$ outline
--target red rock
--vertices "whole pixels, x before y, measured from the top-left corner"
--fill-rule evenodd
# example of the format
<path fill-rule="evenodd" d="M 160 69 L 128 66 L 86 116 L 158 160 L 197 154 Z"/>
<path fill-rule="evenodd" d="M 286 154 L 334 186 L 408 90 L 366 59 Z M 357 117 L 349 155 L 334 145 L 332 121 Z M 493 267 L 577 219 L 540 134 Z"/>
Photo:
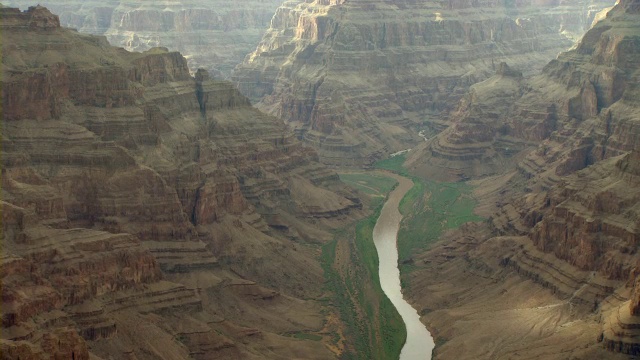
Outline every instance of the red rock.
<path fill-rule="evenodd" d="M 307 228 L 305 216 L 295 214 L 303 199 L 288 190 L 288 180 L 301 178 L 330 195 L 314 212 L 337 224 L 357 207 L 349 190 L 339 183 L 336 173 L 317 163 L 317 154 L 302 145 L 280 120 L 258 112 L 230 83 L 214 81 L 202 70 L 192 79 L 184 56 L 158 47 L 143 53 L 131 53 L 107 45 L 105 38 L 82 35 L 62 28 L 47 33 L 27 27 L 29 19 L 22 13 L 2 8 L 11 25 L 3 28 L 3 68 L 9 76 L 3 77 L 3 108 L 8 115 L 3 124 L 3 246 L 11 251 L 3 254 L 1 267 L 4 352 L 27 357 L 50 353 L 56 358 L 87 358 L 87 340 L 95 355 L 116 354 L 143 357 L 157 347 L 186 358 L 190 352 L 206 351 L 202 358 L 228 353 L 239 358 L 254 345 L 243 344 L 245 335 L 269 333 L 260 342 L 271 346 L 276 331 L 263 323 L 259 328 L 206 342 L 201 335 L 178 340 L 172 327 L 178 317 L 193 322 L 198 334 L 218 334 L 221 329 L 216 302 L 211 301 L 221 280 L 246 276 L 295 296 L 319 290 L 322 271 L 313 252 L 295 248 L 300 236 L 293 228 Z M 265 218 L 280 215 L 285 229 L 272 230 Z M 260 305 L 240 303 L 244 312 L 260 311 Z M 314 308 L 311 322 L 303 319 L 303 327 L 318 326 Z M 305 300 L 286 297 L 281 302 L 301 305 Z M 139 336 L 138 326 L 150 329 L 154 336 Z M 286 329 L 301 325 L 283 319 Z M 274 297 L 265 287 L 265 298 Z"/>

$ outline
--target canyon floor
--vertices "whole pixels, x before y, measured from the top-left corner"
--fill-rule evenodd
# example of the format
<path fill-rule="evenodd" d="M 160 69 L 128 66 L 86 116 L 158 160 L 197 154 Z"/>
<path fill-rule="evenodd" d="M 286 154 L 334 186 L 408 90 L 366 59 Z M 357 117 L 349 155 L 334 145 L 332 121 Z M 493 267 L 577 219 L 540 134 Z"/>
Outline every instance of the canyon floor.
<path fill-rule="evenodd" d="M 466 223 L 459 228 L 446 231 L 437 241 L 427 245 L 413 256 L 408 266 L 403 267 L 403 280 L 406 286 L 405 292 L 436 340 L 435 359 L 631 359 L 635 356 L 607 351 L 602 335 L 609 325 L 607 319 L 617 313 L 631 295 L 631 287 L 604 279 L 596 280 L 596 273 L 580 270 L 536 249 L 526 236 L 498 235 L 491 222 L 486 221 Z M 505 180 L 504 175 L 471 182 L 478 203 L 474 210 L 477 215 L 487 218 L 495 215 L 495 201 L 501 197 L 497 191 Z M 606 298 L 594 299 L 594 288 L 603 284 L 619 287 L 606 293 Z"/>

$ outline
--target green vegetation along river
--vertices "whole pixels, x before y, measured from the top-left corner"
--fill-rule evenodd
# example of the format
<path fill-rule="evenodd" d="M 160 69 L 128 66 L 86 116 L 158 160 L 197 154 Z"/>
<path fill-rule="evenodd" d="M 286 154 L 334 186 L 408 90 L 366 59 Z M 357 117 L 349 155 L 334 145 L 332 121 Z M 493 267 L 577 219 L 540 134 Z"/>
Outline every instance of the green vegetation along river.
<path fill-rule="evenodd" d="M 394 176 L 399 182 L 398 186 L 392 191 L 382 209 L 373 231 L 373 239 L 377 250 L 379 261 L 379 278 L 382 289 L 398 311 L 406 326 L 407 338 L 400 355 L 400 360 L 419 360 L 430 359 L 434 344 L 431 335 L 421 321 L 417 311 L 404 299 L 401 289 L 400 275 L 398 264 L 397 236 L 402 216 L 399 211 L 400 201 L 413 185 L 412 180 L 399 176 Z"/>

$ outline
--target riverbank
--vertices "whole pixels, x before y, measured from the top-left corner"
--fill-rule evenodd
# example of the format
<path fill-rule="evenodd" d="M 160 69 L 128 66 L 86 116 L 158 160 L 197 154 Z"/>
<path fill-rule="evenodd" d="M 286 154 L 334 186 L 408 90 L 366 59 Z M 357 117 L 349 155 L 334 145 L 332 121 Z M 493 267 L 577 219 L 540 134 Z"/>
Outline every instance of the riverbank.
<path fill-rule="evenodd" d="M 373 231 L 373 238 L 379 258 L 379 276 L 382 289 L 400 314 L 407 330 L 407 338 L 400 355 L 400 360 L 421 360 L 430 359 L 434 346 L 433 339 L 425 326 L 421 321 L 418 312 L 405 299 L 402 292 L 398 259 L 397 237 L 402 215 L 399 210 L 399 205 L 401 201 L 414 184 L 410 179 L 395 175 L 394 178 L 400 183 L 392 192 L 385 203 Z"/>
<path fill-rule="evenodd" d="M 414 185 L 402 198 L 398 207 L 403 218 L 398 235 L 398 246 L 401 276 L 406 279 L 406 274 L 413 271 L 414 255 L 424 251 L 439 240 L 445 231 L 458 228 L 465 223 L 483 221 L 485 219 L 473 213 L 477 203 L 472 194 L 473 188 L 465 183 L 450 183 L 433 181 L 412 176 L 402 166 L 405 160 L 405 156 L 401 155 L 377 162 L 376 167 L 412 179 Z"/>
<path fill-rule="evenodd" d="M 344 359 L 398 359 L 406 338 L 406 330 L 401 317 L 381 288 L 378 272 L 378 256 L 372 237 L 374 226 L 389 192 L 395 187 L 395 183 L 388 181 L 394 177 L 379 172 L 371 173 L 350 173 L 348 177 L 349 182 L 368 196 L 366 203 L 370 211 L 370 216 L 357 222 L 336 233 L 335 239 L 322 247 L 322 264 L 325 275 L 327 291 L 332 294 L 325 299 L 332 302 L 332 308 L 338 309 L 338 317 L 342 324 L 344 338 L 349 339 L 342 344 L 343 351 L 340 357 Z"/>
<path fill-rule="evenodd" d="M 608 352 L 596 341 L 602 330 L 600 314 L 585 312 L 561 298 L 550 289 L 503 264 L 504 254 L 526 251 L 532 253 L 530 242 L 525 236 L 497 236 L 487 221 L 463 223 L 460 211 L 473 211 L 474 207 L 483 215 L 489 215 L 481 209 L 491 208 L 500 195 L 491 181 L 476 182 L 473 188 L 452 188 L 445 183 L 423 181 L 424 189 L 416 187 L 405 196 L 400 208 L 407 212 L 399 236 L 400 250 L 409 243 L 407 234 L 414 230 L 422 245 L 414 248 L 404 260 L 401 269 L 405 294 L 413 305 L 417 307 L 423 321 L 428 326 L 436 341 L 433 359 L 530 359 L 534 358 L 611 359 L 629 359 L 625 355 Z M 439 233 L 429 235 L 418 229 L 428 216 L 434 216 L 435 222 L 441 225 Z M 382 165 L 403 172 L 401 159 L 388 159 Z M 463 206 L 461 198 L 479 199 L 477 204 Z M 451 215 L 459 220 L 449 221 Z"/>
<path fill-rule="evenodd" d="M 439 322 L 425 316 L 431 311 L 432 307 L 424 306 L 430 293 L 420 290 L 421 300 L 417 302 L 415 294 L 418 290 L 413 286 L 422 286 L 421 277 L 431 276 L 430 284 L 436 284 L 440 281 L 440 273 L 436 270 L 429 274 L 422 270 L 417 278 L 413 273 L 418 269 L 423 270 L 423 260 L 416 257 L 424 253 L 437 244 L 442 244 L 444 232 L 456 229 L 466 223 L 480 222 L 485 219 L 473 213 L 477 203 L 472 193 L 473 188 L 465 183 L 444 183 L 418 178 L 411 175 L 403 166 L 406 156 L 403 154 L 377 162 L 376 167 L 412 179 L 415 185 L 400 199 L 399 210 L 403 217 L 397 237 L 397 243 L 401 284 L 403 291 L 413 306 L 417 308 L 423 324 L 429 324 L 428 328 L 435 342 L 434 355 L 438 354 L 438 348 L 449 338 L 439 330 Z M 439 255 L 439 260 L 447 261 L 447 253 Z M 455 292 L 450 295 L 455 296 Z"/>

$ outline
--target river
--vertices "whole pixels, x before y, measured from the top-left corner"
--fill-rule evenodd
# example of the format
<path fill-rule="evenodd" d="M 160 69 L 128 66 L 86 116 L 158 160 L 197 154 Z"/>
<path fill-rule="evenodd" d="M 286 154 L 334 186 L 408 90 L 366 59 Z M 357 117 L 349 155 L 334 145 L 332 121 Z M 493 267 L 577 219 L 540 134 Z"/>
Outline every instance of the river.
<path fill-rule="evenodd" d="M 402 217 L 398 209 L 400 201 L 406 193 L 413 185 L 412 181 L 404 177 L 394 176 L 399 182 L 398 186 L 393 190 L 383 208 L 374 228 L 373 237 L 379 259 L 379 276 L 382 289 L 394 305 L 400 314 L 405 324 L 407 331 L 407 339 L 400 355 L 400 360 L 418 360 L 431 359 L 431 354 L 434 347 L 434 343 L 431 335 L 421 321 L 417 312 L 403 297 L 401 290 L 400 276 L 398 266 L 397 235 Z"/>

